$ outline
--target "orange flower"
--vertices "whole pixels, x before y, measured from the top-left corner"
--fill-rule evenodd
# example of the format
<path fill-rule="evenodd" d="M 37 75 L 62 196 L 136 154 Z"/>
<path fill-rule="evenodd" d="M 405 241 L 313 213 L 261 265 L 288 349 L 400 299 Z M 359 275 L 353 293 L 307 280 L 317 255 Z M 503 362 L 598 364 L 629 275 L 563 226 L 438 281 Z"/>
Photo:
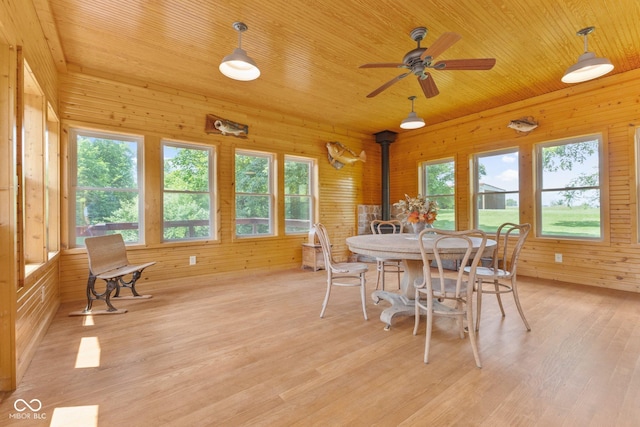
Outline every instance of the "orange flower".
<path fill-rule="evenodd" d="M 408 222 L 412 223 L 416 223 L 420 221 L 420 216 L 418 212 L 414 211 L 415 212 L 411 212 L 407 219 Z"/>

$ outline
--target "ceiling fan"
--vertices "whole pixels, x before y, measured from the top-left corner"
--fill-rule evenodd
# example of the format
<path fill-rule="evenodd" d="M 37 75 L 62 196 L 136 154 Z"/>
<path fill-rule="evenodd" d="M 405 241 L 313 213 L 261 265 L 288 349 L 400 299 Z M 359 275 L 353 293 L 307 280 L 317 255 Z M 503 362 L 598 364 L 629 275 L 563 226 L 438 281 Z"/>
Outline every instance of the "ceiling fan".
<path fill-rule="evenodd" d="M 405 54 L 402 63 L 371 63 L 362 65 L 358 68 L 404 68 L 410 70 L 399 75 L 367 95 L 368 98 L 374 97 L 395 83 L 412 74 L 416 75 L 419 83 L 426 97 L 430 98 L 438 95 L 439 91 L 428 69 L 441 70 L 490 70 L 495 64 L 496 58 L 464 59 L 452 59 L 433 62 L 436 58 L 455 43 L 463 37 L 459 34 L 451 32 L 444 33 L 428 48 L 420 47 L 420 43 L 427 34 L 427 27 L 417 27 L 410 32 L 410 37 L 417 42 L 417 47 Z"/>

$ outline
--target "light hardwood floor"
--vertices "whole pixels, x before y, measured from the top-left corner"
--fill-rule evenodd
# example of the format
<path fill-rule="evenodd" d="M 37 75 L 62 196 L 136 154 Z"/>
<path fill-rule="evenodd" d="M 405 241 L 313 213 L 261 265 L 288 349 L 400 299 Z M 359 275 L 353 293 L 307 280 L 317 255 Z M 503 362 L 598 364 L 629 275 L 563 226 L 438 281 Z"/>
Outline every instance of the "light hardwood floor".
<path fill-rule="evenodd" d="M 476 368 L 468 340 L 459 340 L 452 319 L 437 319 L 428 366 L 422 363 L 425 321 L 418 336 L 412 336 L 413 318 L 399 319 L 387 333 L 378 318 L 386 303 L 367 302 L 370 321 L 363 321 L 357 288 L 334 288 L 325 319 L 318 318 L 325 289 L 325 271 L 296 270 L 224 280 L 188 280 L 183 289 L 168 289 L 145 301 L 116 301 L 116 306 L 130 309 L 125 315 L 95 316 L 92 325 L 85 325 L 86 318 L 68 316 L 69 312 L 82 308 L 83 303 L 63 304 L 16 392 L 3 394 L 0 410 L 1 426 L 49 425 L 51 419 L 80 406 L 98 411 L 98 426 L 223 426 L 246 425 L 281 426 L 422 426 L 427 425 L 500 426 L 637 426 L 640 418 L 640 295 L 591 287 L 520 278 L 521 301 L 533 331 L 527 333 L 511 299 L 505 298 L 506 319 L 500 316 L 494 296 L 485 297 L 479 343 L 483 369 Z M 100 348 L 99 367 L 75 368 L 81 338 L 97 337 Z M 16 419 L 14 404 L 19 399 L 40 399 L 45 420 Z M 369 291 L 375 282 L 375 264 L 368 274 Z M 68 414 L 64 426 L 74 425 Z"/>

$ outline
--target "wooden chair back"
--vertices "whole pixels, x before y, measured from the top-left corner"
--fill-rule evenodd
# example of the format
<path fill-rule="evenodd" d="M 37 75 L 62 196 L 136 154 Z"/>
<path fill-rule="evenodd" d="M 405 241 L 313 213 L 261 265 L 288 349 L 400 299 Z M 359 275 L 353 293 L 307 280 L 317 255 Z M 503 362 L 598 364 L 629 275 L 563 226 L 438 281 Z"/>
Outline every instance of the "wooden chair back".
<path fill-rule="evenodd" d="M 436 295 L 454 299 L 464 298 L 472 294 L 476 270 L 486 246 L 486 233 L 480 230 L 454 231 L 431 229 L 419 233 L 419 244 L 423 260 L 425 286 Z M 459 269 L 455 272 L 455 276 L 451 278 L 451 273 L 445 274 L 446 267 L 445 260 L 459 260 L 461 266 L 472 263 L 468 273 L 469 277 L 465 279 L 465 270 Z M 432 257 L 425 248 L 425 238 L 435 231 L 436 236 L 433 240 L 433 253 Z M 447 249 L 447 244 L 453 241 L 460 247 L 464 247 L 463 251 L 458 250 L 454 253 Z M 479 237 L 481 241 L 474 254 L 472 237 Z M 435 278 L 431 268 L 434 263 L 438 273 Z M 430 259 L 434 260 L 432 265 Z"/>
<path fill-rule="evenodd" d="M 325 226 L 320 223 L 316 223 L 315 228 L 316 234 L 321 245 L 325 264 L 325 268 L 330 275 L 334 267 L 333 266 L 334 262 L 331 247 L 332 247 L 328 233 Z"/>
<path fill-rule="evenodd" d="M 373 220 L 370 224 L 371 232 L 374 234 L 385 234 L 383 233 L 391 234 L 399 234 L 403 232 L 403 225 L 401 221 L 397 220 Z M 392 230 L 391 233 L 387 230 Z"/>
<path fill-rule="evenodd" d="M 517 263 L 522 249 L 530 231 L 531 225 L 527 223 L 523 224 L 505 223 L 498 228 L 496 235 L 497 246 L 492 266 L 496 271 L 500 269 L 506 272 L 506 278 L 516 275 Z"/>
<path fill-rule="evenodd" d="M 90 270 L 93 275 L 96 276 L 108 271 L 125 266 L 129 264 L 127 257 L 125 244 L 121 234 L 110 234 L 112 235 L 99 236 L 87 238 L 85 240 Z"/>

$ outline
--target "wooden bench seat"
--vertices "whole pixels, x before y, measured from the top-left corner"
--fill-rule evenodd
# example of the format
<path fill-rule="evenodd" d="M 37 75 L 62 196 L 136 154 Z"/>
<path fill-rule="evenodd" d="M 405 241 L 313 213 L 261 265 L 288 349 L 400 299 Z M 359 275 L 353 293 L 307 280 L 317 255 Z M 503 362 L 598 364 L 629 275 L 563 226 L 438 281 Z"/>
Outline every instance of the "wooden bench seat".
<path fill-rule="evenodd" d="M 108 314 L 125 313 L 127 309 L 116 309 L 111 302 L 111 298 L 122 299 L 144 299 L 151 298 L 151 295 L 141 295 L 136 291 L 135 286 L 144 269 L 155 264 L 157 262 L 149 262 L 142 264 L 132 264 L 128 261 L 125 244 L 121 234 L 108 235 L 86 238 L 85 243 L 87 251 L 89 266 L 89 276 L 87 284 L 87 306 L 83 311 L 70 313 L 73 315 Z M 104 300 L 107 305 L 107 310 L 91 310 L 94 300 Z M 95 286 L 96 279 L 103 279 L 106 283 L 105 291 L 101 293 L 96 291 Z M 120 292 L 122 287 L 131 289 L 132 296 L 121 296 Z M 124 276 L 131 276 L 130 280 L 126 281 Z M 115 291 L 114 297 L 110 295 Z"/>

